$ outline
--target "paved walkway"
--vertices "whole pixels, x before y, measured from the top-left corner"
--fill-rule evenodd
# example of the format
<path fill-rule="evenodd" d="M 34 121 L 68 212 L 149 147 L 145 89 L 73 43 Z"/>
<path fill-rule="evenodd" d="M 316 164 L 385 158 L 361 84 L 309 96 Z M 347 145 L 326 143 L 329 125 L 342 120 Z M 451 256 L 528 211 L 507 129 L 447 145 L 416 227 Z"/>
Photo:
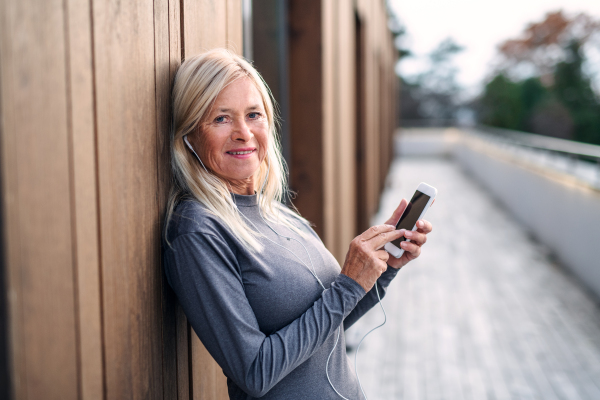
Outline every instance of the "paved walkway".
<path fill-rule="evenodd" d="M 535 243 L 521 230 L 517 222 L 451 161 L 437 158 L 404 158 L 395 162 L 391 170 L 389 186 L 383 196 L 381 211 L 374 222 L 383 222 L 402 197 L 410 197 L 421 180 L 438 188 L 437 200 L 426 216 L 435 226 L 421 257 L 404 268 L 393 282 L 383 303 L 388 314 L 387 324 L 369 336 L 361 346 L 358 368 L 362 383 L 370 400 L 411 399 L 474 399 L 600 399 L 600 308 L 598 300 L 585 291 L 575 279 L 552 261 L 546 249 Z M 346 333 L 350 343 L 356 343 L 359 337 L 383 319 L 380 308 L 375 308 Z M 563 232 L 556 232 L 558 241 Z"/>

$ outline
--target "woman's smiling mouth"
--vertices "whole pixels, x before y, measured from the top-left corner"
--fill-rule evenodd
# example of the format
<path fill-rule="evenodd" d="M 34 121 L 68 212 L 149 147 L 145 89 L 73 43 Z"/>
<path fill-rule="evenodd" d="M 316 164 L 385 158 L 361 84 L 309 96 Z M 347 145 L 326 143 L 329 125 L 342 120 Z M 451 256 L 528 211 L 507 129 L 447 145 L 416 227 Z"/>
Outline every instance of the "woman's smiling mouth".
<path fill-rule="evenodd" d="M 250 149 L 243 149 L 227 151 L 226 153 L 233 156 L 237 158 L 244 158 L 252 154 L 252 153 L 256 151 L 255 147 Z"/>

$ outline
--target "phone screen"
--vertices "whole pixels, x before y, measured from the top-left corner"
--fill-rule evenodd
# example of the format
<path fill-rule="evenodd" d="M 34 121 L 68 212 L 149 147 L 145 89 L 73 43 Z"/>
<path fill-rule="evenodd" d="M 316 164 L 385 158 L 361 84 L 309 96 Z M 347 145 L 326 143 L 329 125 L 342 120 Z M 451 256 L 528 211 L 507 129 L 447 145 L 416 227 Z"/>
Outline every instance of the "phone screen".
<path fill-rule="evenodd" d="M 417 190 L 413 196 L 404 212 L 401 217 L 396 226 L 396 230 L 403 229 L 410 230 L 414 227 L 425 207 L 430 199 L 431 197 Z M 405 236 L 391 242 L 393 244 L 400 249 L 400 243 L 406 240 Z"/>

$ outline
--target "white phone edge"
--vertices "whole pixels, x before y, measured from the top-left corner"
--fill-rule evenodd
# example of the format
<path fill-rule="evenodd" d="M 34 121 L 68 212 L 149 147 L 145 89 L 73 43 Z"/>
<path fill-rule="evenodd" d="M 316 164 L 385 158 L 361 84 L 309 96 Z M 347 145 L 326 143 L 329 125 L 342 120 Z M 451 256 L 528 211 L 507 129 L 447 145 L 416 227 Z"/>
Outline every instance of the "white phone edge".
<path fill-rule="evenodd" d="M 421 192 L 431 197 L 417 220 L 421 220 L 435 199 L 437 193 L 437 189 L 423 182 L 421 182 L 416 190 Z M 384 249 L 389 253 L 396 258 L 400 258 L 404 252 L 404 249 L 399 248 L 390 242 L 385 244 Z M 413 231 L 417 230 L 416 223 L 412 230 Z M 410 242 L 410 239 L 405 240 Z"/>

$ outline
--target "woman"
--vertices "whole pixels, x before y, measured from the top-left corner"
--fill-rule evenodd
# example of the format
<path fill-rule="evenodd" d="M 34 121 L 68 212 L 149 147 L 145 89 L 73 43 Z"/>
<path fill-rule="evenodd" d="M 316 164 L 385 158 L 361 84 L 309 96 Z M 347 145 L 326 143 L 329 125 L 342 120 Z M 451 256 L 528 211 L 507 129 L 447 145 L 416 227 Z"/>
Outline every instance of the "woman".
<path fill-rule="evenodd" d="M 304 219 L 283 205 L 280 201 L 287 188 L 281 155 L 276 137 L 274 108 L 267 88 L 254 68 L 243 59 L 225 50 L 214 50 L 184 61 L 176 74 L 173 92 L 174 127 L 171 146 L 174 181 L 167 213 L 165 264 L 167 276 L 194 330 L 226 375 L 230 399 L 307 399 L 362 398 L 359 385 L 349 365 L 345 351 L 344 335 L 339 333 L 350 326 L 378 301 L 374 284 L 382 295 L 399 268 L 418 256 L 432 225 L 420 220 L 418 232 L 395 231 L 392 225 L 374 226 L 352 241 L 342 269 Z M 413 243 L 403 242 L 405 252 L 401 259 L 390 258 L 381 246 L 405 234 Z M 394 224 L 408 203 L 404 199 L 388 223 Z"/>

